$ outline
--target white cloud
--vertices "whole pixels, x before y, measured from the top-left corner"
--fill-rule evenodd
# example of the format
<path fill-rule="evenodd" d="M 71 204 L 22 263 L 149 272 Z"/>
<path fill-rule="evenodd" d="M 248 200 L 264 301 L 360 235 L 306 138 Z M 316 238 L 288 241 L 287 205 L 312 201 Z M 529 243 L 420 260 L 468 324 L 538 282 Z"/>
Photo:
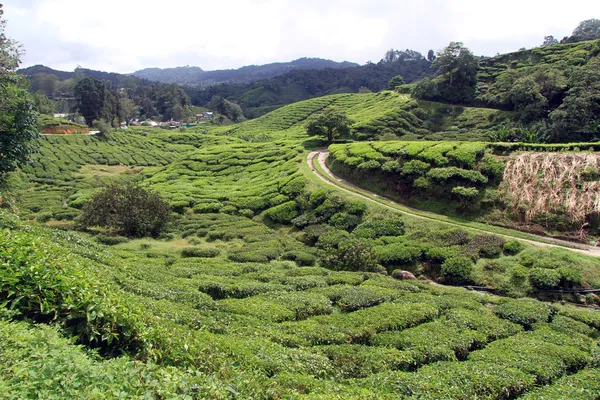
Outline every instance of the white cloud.
<path fill-rule="evenodd" d="M 538 45 L 548 33 L 560 38 L 570 33 L 581 20 L 600 16 L 600 3 L 595 0 L 572 0 L 567 4 L 552 0 L 540 1 L 506 0 L 502 3 L 470 0 L 445 1 L 441 0 L 410 1 L 374 0 L 225 0 L 218 1 L 154 0 L 4 0 L 9 36 L 23 43 L 28 53 L 24 59 L 26 65 L 41 63 L 55 68 L 71 70 L 78 64 L 88 68 L 120 72 L 130 72 L 140 68 L 158 66 L 197 65 L 205 69 L 236 68 L 246 65 L 290 60 L 301 57 L 319 57 L 363 63 L 369 60 L 378 61 L 388 48 L 412 48 L 424 53 L 431 48 L 439 50 L 453 40 L 463 41 L 477 54 L 487 55 Z"/>

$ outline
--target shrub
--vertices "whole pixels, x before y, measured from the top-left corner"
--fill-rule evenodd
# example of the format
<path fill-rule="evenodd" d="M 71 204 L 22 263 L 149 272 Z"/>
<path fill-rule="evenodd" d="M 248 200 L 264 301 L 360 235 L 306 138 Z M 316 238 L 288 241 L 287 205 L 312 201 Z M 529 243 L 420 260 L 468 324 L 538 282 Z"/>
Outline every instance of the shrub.
<path fill-rule="evenodd" d="M 495 314 L 502 318 L 518 324 L 523 325 L 526 329 L 530 329 L 534 323 L 543 322 L 548 322 L 554 311 L 550 306 L 536 300 L 524 299 L 519 299 L 515 300 L 509 300 L 502 304 L 496 306 L 493 310 Z"/>
<path fill-rule="evenodd" d="M 374 248 L 378 261 L 384 265 L 401 265 L 410 264 L 418 260 L 421 255 L 422 255 L 423 251 L 420 246 L 410 243 L 394 243 L 387 245 Z"/>
<path fill-rule="evenodd" d="M 97 235 L 96 240 L 100 243 L 111 246 L 128 242 L 130 240 L 126 237 L 119 236 L 115 236 Z"/>
<path fill-rule="evenodd" d="M 457 187 L 452 188 L 452 193 L 456 195 L 460 200 L 470 200 L 475 199 L 479 194 L 479 190 L 476 188 L 459 186 L 455 186 Z"/>
<path fill-rule="evenodd" d="M 445 260 L 459 256 L 462 254 L 458 247 L 441 247 L 435 246 L 426 250 L 425 257 L 430 261 L 438 263 L 443 263 Z"/>
<path fill-rule="evenodd" d="M 525 247 L 523 243 L 519 241 L 515 240 L 510 240 L 504 243 L 504 252 L 508 255 L 515 255 L 521 252 L 524 248 Z"/>
<path fill-rule="evenodd" d="M 484 184 L 488 182 L 488 179 L 479 172 L 478 171 L 462 169 L 455 167 L 449 167 L 445 168 L 434 168 L 430 170 L 427 174 L 428 177 L 434 180 L 442 182 L 448 181 L 452 179 L 458 179 L 474 183 Z"/>
<path fill-rule="evenodd" d="M 349 239 L 339 243 L 338 248 L 330 247 L 325 250 L 321 262 L 324 267 L 336 270 L 361 271 L 373 272 L 377 270 L 378 265 L 376 256 L 371 245 L 361 240 L 355 239 Z"/>
<path fill-rule="evenodd" d="M 431 183 L 429 179 L 423 176 L 421 176 L 414 180 L 413 185 L 414 188 L 421 189 L 425 190 L 430 188 L 431 187 Z"/>
<path fill-rule="evenodd" d="M 506 165 L 491 154 L 486 154 L 483 158 L 480 164 L 480 171 L 485 175 L 493 179 L 494 180 L 498 180 L 502 179 L 503 174 L 505 166 Z"/>
<path fill-rule="evenodd" d="M 278 223 L 290 223 L 298 215 L 297 204 L 295 201 L 290 201 L 280 205 L 270 208 L 265 211 L 263 215 L 272 221 Z"/>
<path fill-rule="evenodd" d="M 80 221 L 86 228 L 97 226 L 105 227 L 118 232 L 133 236 L 158 236 L 165 226 L 170 218 L 170 207 L 158 194 L 135 184 L 129 183 L 127 184 L 116 184 L 109 186 L 97 194 L 84 206 Z"/>
<path fill-rule="evenodd" d="M 185 248 L 181 250 L 181 256 L 185 258 L 193 257 L 212 258 L 216 257 L 220 254 L 220 250 L 216 248 L 208 248 L 193 247 L 189 248 Z"/>
<path fill-rule="evenodd" d="M 561 275 L 558 270 L 539 268 L 532 268 L 529 273 L 529 279 L 531 283 L 535 288 L 540 289 L 554 289 L 558 287 L 561 279 Z"/>
<path fill-rule="evenodd" d="M 355 215 L 349 214 L 345 212 L 341 212 L 335 214 L 330 218 L 329 223 L 335 227 L 335 228 L 344 230 L 349 231 L 353 230 L 360 222 L 360 217 Z"/>
<path fill-rule="evenodd" d="M 401 169 L 400 163 L 398 161 L 392 160 L 393 161 L 388 161 L 384 163 L 381 167 L 381 171 L 393 173 L 400 171 Z"/>
<path fill-rule="evenodd" d="M 478 235 L 473 237 L 471 241 L 467 246 L 470 251 L 476 258 L 480 257 L 487 258 L 495 258 L 499 257 L 502 253 L 504 248 L 505 240 L 499 236 L 489 235 Z"/>
<path fill-rule="evenodd" d="M 457 256 L 446 259 L 442 264 L 441 269 L 441 274 L 445 277 L 449 279 L 451 283 L 458 284 L 468 283 L 471 279 L 471 275 L 473 271 L 473 263 L 470 258 L 466 257 Z"/>
<path fill-rule="evenodd" d="M 367 238 L 378 238 L 384 236 L 399 236 L 404 235 L 405 231 L 404 221 L 399 216 L 394 216 L 390 218 L 384 218 L 367 222 L 360 225 L 355 229 L 353 233 L 360 237 Z"/>
<path fill-rule="evenodd" d="M 291 251 L 282 255 L 283 260 L 288 260 L 295 261 L 297 265 L 304 266 L 313 266 L 316 262 L 316 257 L 313 255 L 307 252 L 299 250 Z"/>
<path fill-rule="evenodd" d="M 420 160 L 412 160 L 407 162 L 402 166 L 401 173 L 408 176 L 421 176 L 426 174 L 430 167 L 430 164 L 427 163 Z"/>

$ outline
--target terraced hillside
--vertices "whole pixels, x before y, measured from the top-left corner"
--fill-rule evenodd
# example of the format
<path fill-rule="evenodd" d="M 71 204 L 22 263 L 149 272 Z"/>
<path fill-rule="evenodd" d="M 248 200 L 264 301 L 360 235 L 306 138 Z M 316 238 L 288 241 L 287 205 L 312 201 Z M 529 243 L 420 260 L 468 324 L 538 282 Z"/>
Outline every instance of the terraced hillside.
<path fill-rule="evenodd" d="M 593 151 L 599 147 L 594 144 L 538 145 L 533 144 L 468 142 L 391 142 L 358 143 L 331 146 L 331 168 L 356 182 L 360 182 L 420 207 L 454 214 L 475 216 L 480 221 L 542 232 L 547 231 L 560 235 L 571 235 L 572 239 L 586 242 L 599 234 L 595 215 L 600 211 L 597 183 L 597 173 L 600 159 Z"/>
<path fill-rule="evenodd" d="M 355 398 L 494 398 L 549 395 L 559 399 L 577 392 L 578 398 L 593 398 L 599 394 L 600 375 L 596 365 L 599 323 L 597 312 L 527 300 L 512 300 L 417 282 L 403 282 L 375 273 L 333 271 L 317 267 L 298 267 L 294 262 L 234 263 L 222 258 L 157 256 L 144 257 L 145 246 L 107 249 L 79 235 L 25 226 L 3 215 L 0 253 L 3 277 L 2 289 L 11 305 L 0 322 L 3 374 L 2 393 L 24 398 L 37 394 L 65 396 L 89 396 L 180 397 L 192 396 L 218 398 L 242 397 Z M 57 331 L 65 331 L 104 354 L 125 352 L 115 359 L 101 360 L 61 337 Z M 14 317 L 45 324 L 35 325 L 15 321 Z M 24 385 L 23 370 L 30 375 Z"/>
<path fill-rule="evenodd" d="M 15 204 L 21 218 L 0 210 L 0 311 L 0 357 L 3 373 L 0 383 L 0 397 L 26 398 L 30 397 L 245 398 L 531 398 L 598 397 L 599 312 L 550 300 L 572 301 L 592 306 L 599 301 L 593 294 L 586 296 L 547 293 L 548 288 L 600 287 L 600 261 L 567 250 L 539 248 L 511 240 L 396 214 L 325 188 L 305 165 L 305 153 L 319 143 L 304 134 L 303 122 L 309 115 L 330 105 L 346 111 L 358 127 L 371 124 L 411 102 L 409 97 L 388 92 L 381 94 L 339 95 L 291 105 L 261 118 L 230 127 L 199 128 L 177 133 L 142 129 L 100 137 L 45 136 L 33 163 L 8 178 L 12 188 L 4 204 Z M 158 238 L 126 238 L 102 229 L 81 230 L 76 222 L 81 208 L 95 191 L 113 181 L 133 181 L 162 193 L 174 210 L 169 229 Z M 457 285 L 482 285 L 502 296 L 467 291 Z"/>

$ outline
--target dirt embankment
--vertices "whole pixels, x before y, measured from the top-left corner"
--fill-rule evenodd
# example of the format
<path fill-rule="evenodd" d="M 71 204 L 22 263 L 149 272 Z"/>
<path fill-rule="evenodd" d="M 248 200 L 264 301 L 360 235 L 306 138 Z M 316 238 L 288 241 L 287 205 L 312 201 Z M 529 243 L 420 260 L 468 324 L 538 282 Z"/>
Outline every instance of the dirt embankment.
<path fill-rule="evenodd" d="M 50 126 L 46 126 L 41 129 L 41 134 L 62 134 L 66 135 L 77 134 L 86 134 L 90 131 L 87 127 L 83 127 L 68 125 L 54 125 Z"/>

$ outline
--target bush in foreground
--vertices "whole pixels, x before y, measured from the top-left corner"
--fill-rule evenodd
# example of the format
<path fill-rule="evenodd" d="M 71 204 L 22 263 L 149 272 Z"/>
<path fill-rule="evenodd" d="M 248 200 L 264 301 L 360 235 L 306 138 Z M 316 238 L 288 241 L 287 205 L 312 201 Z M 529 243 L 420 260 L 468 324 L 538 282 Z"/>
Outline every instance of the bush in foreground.
<path fill-rule="evenodd" d="M 122 234 L 141 237 L 150 235 L 158 236 L 167 224 L 170 216 L 170 207 L 158 194 L 135 184 L 129 183 L 127 184 L 116 184 L 109 186 L 97 194 L 84 206 L 80 221 L 84 227 L 88 228 L 97 226 L 104 227 Z"/>

